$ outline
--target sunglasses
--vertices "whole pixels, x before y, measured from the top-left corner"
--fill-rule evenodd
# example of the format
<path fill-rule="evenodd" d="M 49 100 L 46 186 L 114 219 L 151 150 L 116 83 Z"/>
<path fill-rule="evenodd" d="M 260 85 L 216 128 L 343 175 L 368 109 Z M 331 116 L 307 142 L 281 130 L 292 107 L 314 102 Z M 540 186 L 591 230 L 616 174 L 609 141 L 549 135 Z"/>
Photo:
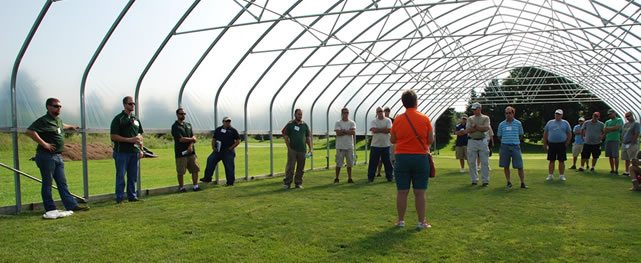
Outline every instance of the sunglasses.
<path fill-rule="evenodd" d="M 231 120 L 226 120 L 223 122 L 231 122 Z"/>
<path fill-rule="evenodd" d="M 57 104 L 55 105 L 48 105 L 55 108 L 60 108 L 63 106 L 58 104 Z"/>

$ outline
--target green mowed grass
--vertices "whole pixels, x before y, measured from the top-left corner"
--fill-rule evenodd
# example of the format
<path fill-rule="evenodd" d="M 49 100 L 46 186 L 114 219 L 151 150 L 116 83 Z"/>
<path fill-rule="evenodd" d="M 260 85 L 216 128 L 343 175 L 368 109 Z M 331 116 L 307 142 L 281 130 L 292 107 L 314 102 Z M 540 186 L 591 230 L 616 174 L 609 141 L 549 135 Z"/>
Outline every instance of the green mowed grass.
<path fill-rule="evenodd" d="M 627 191 L 631 182 L 627 178 L 610 176 L 603 172 L 593 174 L 567 171 L 568 182 L 545 182 L 547 163 L 542 154 L 528 154 L 525 159 L 526 180 L 531 189 L 504 190 L 505 181 L 502 171 L 498 169 L 496 155 L 491 160 L 491 181 L 489 187 L 470 186 L 468 174 L 461 174 L 453 157 L 442 151 L 436 158 L 438 176 L 430 181 L 428 192 L 428 218 L 434 227 L 425 231 L 415 231 L 416 215 L 411 194 L 406 219 L 407 227 L 401 229 L 393 227 L 396 217 L 394 185 L 379 178 L 372 184 L 366 183 L 366 167 L 361 165 L 354 169 L 355 184 L 332 184 L 334 171 L 306 172 L 304 189 L 281 190 L 282 177 L 241 183 L 233 187 L 209 186 L 200 192 L 148 196 L 142 202 L 117 205 L 112 201 L 93 203 L 91 211 L 78 213 L 70 217 L 51 221 L 41 219 L 42 211 L 27 212 L 11 216 L 1 216 L 0 241 L 3 245 L 0 260 L 8 262 L 43 261 L 111 262 L 140 260 L 169 262 L 184 261 L 249 262 L 495 262 L 638 262 L 639 234 L 639 193 Z M 597 171 L 608 171 L 602 159 Z M 346 178 L 344 168 L 340 178 Z"/>
<path fill-rule="evenodd" d="M 146 158 L 141 161 L 141 177 L 142 189 L 152 189 L 177 185 L 173 143 L 165 138 L 158 138 L 150 136 L 146 140 L 158 158 Z M 245 151 L 245 143 L 241 142 L 236 151 L 236 177 L 237 181 L 271 173 L 270 148 L 269 141 L 259 141 L 252 138 L 248 141 L 247 153 Z M 88 170 L 89 196 L 114 193 L 115 183 L 115 166 L 112 158 L 100 160 L 88 160 Z M 35 143 L 25 136 L 20 135 L 20 167 L 22 171 L 40 179 L 40 174 L 35 162 L 29 160 L 35 153 Z M 330 167 L 335 161 L 335 149 L 333 149 L 333 138 L 329 142 L 331 149 L 327 151 L 328 140 L 316 138 L 314 142 L 313 169 L 326 168 L 329 155 Z M 0 167 L 0 206 L 15 205 L 15 185 L 13 172 Z M 71 192 L 83 197 L 82 161 L 67 161 L 65 165 L 66 178 Z M 23 204 L 36 203 L 41 202 L 40 191 L 40 184 L 25 177 L 21 177 L 21 196 Z M 273 145 L 273 174 L 284 173 L 286 161 L 286 148 L 282 139 L 275 139 Z M 0 134 L 0 143 L 4 143 L 0 149 L 0 162 L 13 167 L 13 154 L 10 150 L 11 144 L 10 137 L 6 134 Z M 201 169 L 199 176 L 203 177 L 207 158 L 212 151 L 209 147 L 211 138 L 201 138 L 201 144 L 196 148 Z M 356 145 L 361 149 L 357 151 L 357 162 L 365 162 L 364 141 Z M 109 144 L 107 136 L 98 134 L 88 140 Z M 220 161 L 219 179 L 225 180 L 224 167 Z M 75 136 L 66 141 L 79 142 L 80 136 Z M 312 162 L 309 158 L 305 168 L 312 168 Z M 248 160 L 247 167 L 244 160 Z M 189 179 L 185 183 L 192 183 Z"/>

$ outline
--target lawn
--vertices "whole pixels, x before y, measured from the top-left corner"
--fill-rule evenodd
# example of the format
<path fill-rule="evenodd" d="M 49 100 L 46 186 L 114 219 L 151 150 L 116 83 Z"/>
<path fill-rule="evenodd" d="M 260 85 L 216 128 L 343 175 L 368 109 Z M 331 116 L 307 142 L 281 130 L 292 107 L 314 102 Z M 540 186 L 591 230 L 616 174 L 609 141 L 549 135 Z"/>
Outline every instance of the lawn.
<path fill-rule="evenodd" d="M 634 262 L 639 260 L 638 250 L 640 246 L 639 193 L 629 191 L 629 178 L 608 176 L 606 164 L 602 159 L 595 173 L 567 172 L 568 181 L 545 182 L 547 164 L 542 154 L 529 154 L 525 157 L 526 177 L 529 189 L 504 190 L 505 180 L 497 166 L 496 154 L 491 161 L 491 181 L 489 187 L 469 186 L 469 176 L 460 173 L 450 151 L 442 149 L 436 159 L 439 175 L 430 181 L 428 192 L 428 218 L 434 227 L 425 231 L 415 231 L 416 213 L 412 205 L 408 206 L 407 227 L 400 229 L 393 226 L 396 217 L 394 184 L 379 180 L 371 184 L 366 183 L 365 165 L 355 167 L 356 184 L 332 184 L 333 171 L 306 172 L 304 189 L 281 190 L 282 177 L 241 183 L 233 187 L 209 185 L 201 192 L 148 196 L 142 202 L 117 205 L 112 201 L 91 203 L 92 209 L 66 218 L 50 221 L 41 219 L 42 211 L 25 212 L 18 215 L 0 216 L 3 226 L 0 230 L 0 262 L 48 261 L 106 262 L 125 261 L 174 262 L 178 261 L 249 262 L 567 262 Z"/>

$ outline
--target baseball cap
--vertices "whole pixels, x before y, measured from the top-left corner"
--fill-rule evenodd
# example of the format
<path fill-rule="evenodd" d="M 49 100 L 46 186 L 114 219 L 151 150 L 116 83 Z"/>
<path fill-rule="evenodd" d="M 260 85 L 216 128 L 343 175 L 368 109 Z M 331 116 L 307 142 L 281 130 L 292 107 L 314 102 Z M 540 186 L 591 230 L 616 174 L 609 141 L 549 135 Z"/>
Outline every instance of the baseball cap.
<path fill-rule="evenodd" d="M 559 109 L 557 109 L 556 111 L 555 109 L 555 114 L 558 114 L 563 115 L 563 110 Z"/>
<path fill-rule="evenodd" d="M 473 103 L 470 107 L 470 109 L 475 110 L 479 108 L 481 108 L 481 104 L 477 102 Z"/>
<path fill-rule="evenodd" d="M 222 121 L 224 122 L 231 121 L 231 118 L 226 116 L 225 116 Z"/>
<path fill-rule="evenodd" d="M 585 121 L 585 118 L 583 117 L 581 117 L 577 120 L 580 121 Z"/>

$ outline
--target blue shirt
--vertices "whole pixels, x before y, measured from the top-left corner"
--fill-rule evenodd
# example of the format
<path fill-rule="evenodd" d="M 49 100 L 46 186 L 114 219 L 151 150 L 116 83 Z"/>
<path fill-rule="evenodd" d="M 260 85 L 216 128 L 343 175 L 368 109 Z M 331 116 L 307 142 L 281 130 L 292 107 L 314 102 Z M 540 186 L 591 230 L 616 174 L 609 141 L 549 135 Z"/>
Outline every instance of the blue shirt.
<path fill-rule="evenodd" d="M 500 137 L 502 144 L 517 145 L 521 144 L 520 143 L 520 136 L 524 134 L 523 128 L 521 123 L 518 119 L 514 119 L 509 123 L 506 119 L 500 123 L 498 127 L 497 136 Z"/>
<path fill-rule="evenodd" d="M 571 132 L 569 123 L 565 120 L 556 121 L 555 119 L 548 121 L 544 128 L 544 131 L 547 131 L 548 135 L 547 141 L 550 143 L 559 143 L 566 142 L 568 138 L 567 139 L 567 134 Z"/>
<path fill-rule="evenodd" d="M 457 137 L 455 146 L 466 146 L 468 141 L 468 137 L 466 133 L 465 135 L 461 136 L 456 135 L 458 136 Z M 467 125 L 462 124 L 458 124 L 455 129 L 457 130 L 455 131 L 465 130 L 465 126 Z"/>
<path fill-rule="evenodd" d="M 584 144 L 583 137 L 580 133 L 582 125 L 578 124 L 574 126 L 573 131 L 575 135 L 575 139 L 574 144 L 580 145 Z"/>

